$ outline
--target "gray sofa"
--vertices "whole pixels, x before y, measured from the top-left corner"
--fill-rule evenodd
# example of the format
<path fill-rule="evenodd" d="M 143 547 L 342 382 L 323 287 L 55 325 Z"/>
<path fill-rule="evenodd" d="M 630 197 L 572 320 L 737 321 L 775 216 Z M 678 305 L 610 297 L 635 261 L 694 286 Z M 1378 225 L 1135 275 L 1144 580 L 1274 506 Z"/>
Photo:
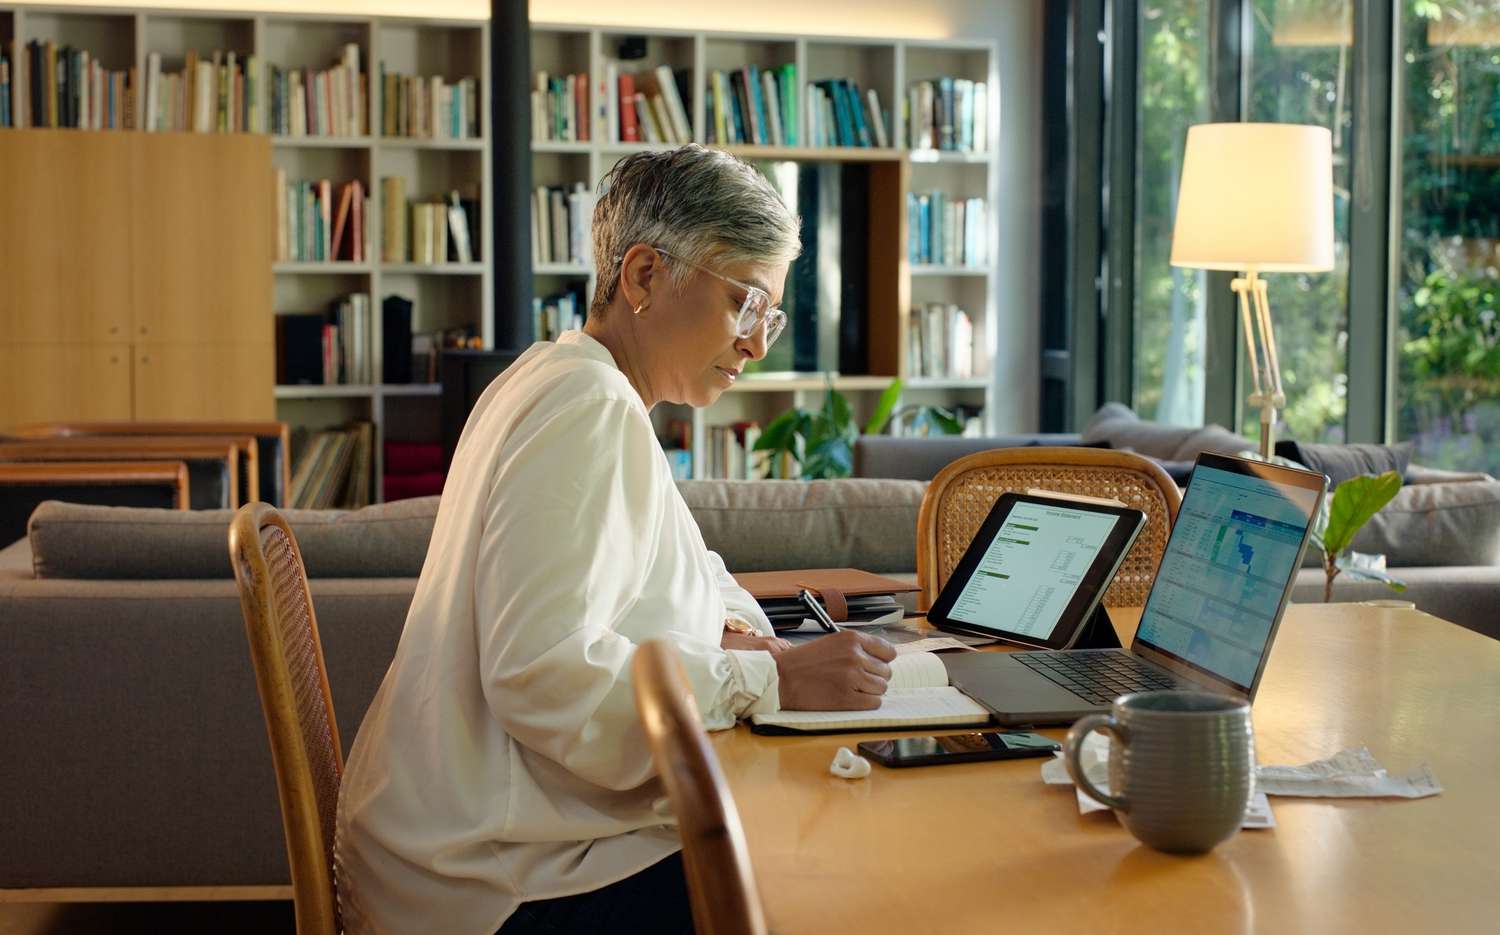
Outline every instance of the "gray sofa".
<path fill-rule="evenodd" d="M 0 888 L 282 884 L 288 878 L 271 766 L 225 542 L 228 513 L 132 510 L 48 504 L 33 519 L 30 537 L 0 552 L 0 732 L 9 753 L 0 759 Z M 395 650 L 430 535 L 437 502 L 429 497 L 350 513 L 289 513 L 307 563 L 342 741 L 348 746 Z M 850 480 L 830 482 L 685 482 L 680 486 L 710 545 L 737 571 L 850 565 L 897 575 L 913 575 L 916 516 L 926 483 L 906 480 Z M 1450 575 L 1432 597 L 1434 613 L 1458 586 Z M 1299 584 L 1299 599 L 1311 599 L 1311 589 Z"/>

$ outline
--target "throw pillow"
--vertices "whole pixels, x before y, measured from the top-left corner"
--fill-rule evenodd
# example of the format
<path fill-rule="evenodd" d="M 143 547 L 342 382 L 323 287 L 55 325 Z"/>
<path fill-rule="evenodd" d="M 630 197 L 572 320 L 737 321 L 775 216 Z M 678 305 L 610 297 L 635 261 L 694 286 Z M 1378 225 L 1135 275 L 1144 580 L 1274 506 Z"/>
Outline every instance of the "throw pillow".
<path fill-rule="evenodd" d="M 1471 482 L 1407 485 L 1356 535 L 1352 547 L 1359 552 L 1386 554 L 1388 567 L 1453 566 L 1500 566 L 1500 481 L 1476 481 Z"/>
<path fill-rule="evenodd" d="M 1129 407 L 1117 402 L 1106 404 L 1096 412 L 1082 432 L 1083 440 L 1088 444 L 1107 440 L 1113 448 L 1130 450 L 1146 456 L 1165 459 L 1172 458 L 1183 440 L 1195 430 L 1188 427 L 1176 426 L 1141 420 Z"/>
<path fill-rule="evenodd" d="M 1302 443 L 1288 440 L 1276 443 L 1276 454 L 1304 465 L 1329 477 L 1331 488 L 1348 479 L 1366 474 L 1378 474 L 1393 470 L 1405 477 L 1412 454 L 1412 443 L 1408 442 L 1388 446 L 1371 444 L 1324 444 Z"/>

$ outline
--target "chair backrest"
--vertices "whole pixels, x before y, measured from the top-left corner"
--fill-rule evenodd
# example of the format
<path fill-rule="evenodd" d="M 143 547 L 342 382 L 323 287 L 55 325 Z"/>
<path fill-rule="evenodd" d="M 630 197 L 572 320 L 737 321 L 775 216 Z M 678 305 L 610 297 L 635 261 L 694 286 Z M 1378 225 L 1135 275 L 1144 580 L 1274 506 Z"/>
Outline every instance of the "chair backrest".
<path fill-rule="evenodd" d="M 36 507 L 47 500 L 60 500 L 74 503 L 187 510 L 189 505 L 189 483 L 187 467 L 182 461 L 46 462 L 0 463 L 0 548 L 27 536 L 29 519 Z"/>
<path fill-rule="evenodd" d="M 301 555 L 291 529 L 278 511 L 264 503 L 251 503 L 237 511 L 229 528 L 229 551 L 239 591 L 253 667 L 272 752 L 292 880 L 298 935 L 337 935 L 340 927 L 333 871 L 334 829 L 343 758 L 317 625 Z"/>
<path fill-rule="evenodd" d="M 247 445 L 253 450 L 253 440 L 247 437 L 211 436 L 86 436 L 0 441 L 0 462 L 49 461 L 110 461 L 181 460 L 187 463 L 190 477 L 190 504 L 193 509 L 236 509 L 242 504 L 241 467 Z"/>
<path fill-rule="evenodd" d="M 240 421 L 218 422 L 186 421 L 117 421 L 113 422 L 60 422 L 31 424 L 14 429 L 11 435 L 27 438 L 48 438 L 78 436 L 172 436 L 252 436 L 255 443 L 258 493 L 247 494 L 244 503 L 258 498 L 279 507 L 289 506 L 285 499 L 290 487 L 290 437 L 287 423 L 278 421 Z M 252 467 L 247 459 L 243 467 L 248 470 Z"/>
<path fill-rule="evenodd" d="M 639 646 L 633 661 L 635 699 L 655 761 L 678 824 L 683 847 L 683 860 L 696 930 L 703 935 L 764 935 L 767 929 L 738 812 L 703 727 L 692 692 L 674 649 L 666 641 L 654 640 Z"/>
<path fill-rule="evenodd" d="M 1162 468 L 1148 459 L 1128 452 L 1087 448 L 1032 447 L 1001 449 L 977 453 L 955 460 L 934 477 L 924 497 L 918 516 L 917 562 L 922 608 L 931 607 L 1000 495 L 1037 488 L 1064 493 L 1115 499 L 1146 513 L 1146 524 L 1102 599 L 1105 607 L 1142 606 L 1148 594 L 1178 512 L 1180 492 Z"/>

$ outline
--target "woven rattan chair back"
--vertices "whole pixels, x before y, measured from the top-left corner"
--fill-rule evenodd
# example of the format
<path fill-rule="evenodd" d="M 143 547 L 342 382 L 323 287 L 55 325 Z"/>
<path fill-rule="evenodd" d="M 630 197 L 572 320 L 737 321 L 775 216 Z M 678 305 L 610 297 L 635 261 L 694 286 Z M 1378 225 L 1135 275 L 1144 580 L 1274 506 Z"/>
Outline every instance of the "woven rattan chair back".
<path fill-rule="evenodd" d="M 1103 597 L 1105 607 L 1131 607 L 1144 605 L 1180 506 L 1180 492 L 1162 468 L 1150 460 L 1132 453 L 1101 449 L 1060 447 L 1003 448 L 973 454 L 951 462 L 932 480 L 922 502 L 918 519 L 918 575 L 923 609 L 931 607 L 1000 495 L 1038 488 L 1062 493 L 1115 499 L 1146 513 L 1146 524 Z"/>
<path fill-rule="evenodd" d="M 632 665 L 636 703 L 653 756 L 676 817 L 683 846 L 683 861 L 696 931 L 704 935 L 765 935 L 767 929 L 738 812 L 703 727 L 690 688 L 675 650 L 665 641 L 648 641 L 638 649 Z"/>
<path fill-rule="evenodd" d="M 229 551 L 239 591 L 256 682 L 270 742 L 291 872 L 298 935 L 337 935 L 340 929 L 333 871 L 334 826 L 343 759 L 317 626 L 300 549 L 285 519 L 271 506 L 259 502 L 246 505 L 234 515 L 229 531 Z"/>

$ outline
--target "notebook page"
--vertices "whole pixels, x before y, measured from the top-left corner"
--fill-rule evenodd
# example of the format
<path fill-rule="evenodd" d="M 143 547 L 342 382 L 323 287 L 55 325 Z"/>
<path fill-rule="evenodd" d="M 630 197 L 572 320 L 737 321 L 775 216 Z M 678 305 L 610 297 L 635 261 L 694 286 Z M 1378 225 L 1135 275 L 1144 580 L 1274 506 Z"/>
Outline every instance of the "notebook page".
<path fill-rule="evenodd" d="M 930 652 L 917 652 L 908 654 L 900 654 L 890 665 L 892 673 L 889 683 L 889 691 L 895 691 L 922 688 L 944 687 L 949 684 L 946 668 L 937 656 Z"/>
<path fill-rule="evenodd" d="M 951 724 L 972 724 L 988 721 L 989 712 L 956 689 L 947 686 L 922 688 L 886 693 L 880 708 L 866 711 L 785 711 L 753 715 L 754 724 L 813 730 L 847 727 L 853 729 Z"/>

